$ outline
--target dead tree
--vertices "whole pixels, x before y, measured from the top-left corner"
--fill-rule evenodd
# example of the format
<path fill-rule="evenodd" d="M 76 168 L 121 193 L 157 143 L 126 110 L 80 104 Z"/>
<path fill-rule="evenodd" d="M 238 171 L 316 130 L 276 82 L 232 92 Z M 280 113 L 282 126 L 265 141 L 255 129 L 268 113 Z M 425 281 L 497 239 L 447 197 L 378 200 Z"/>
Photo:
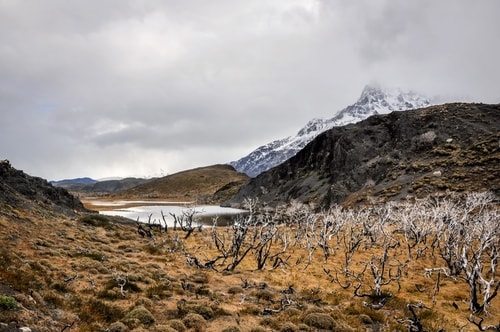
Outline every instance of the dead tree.
<path fill-rule="evenodd" d="M 166 217 L 161 209 L 161 214 L 164 225 L 164 229 L 166 234 L 168 231 L 168 223 L 166 219 Z"/>
<path fill-rule="evenodd" d="M 324 263 L 327 263 L 328 259 L 333 252 L 330 243 L 332 240 L 332 238 L 337 236 L 344 226 L 345 222 L 344 218 L 342 216 L 342 209 L 339 207 L 334 207 L 325 212 L 320 213 L 318 217 L 320 226 L 319 233 L 315 235 L 317 245 L 322 249 L 324 258 Z"/>
<path fill-rule="evenodd" d="M 257 234 L 254 228 L 254 215 L 250 214 L 246 216 L 237 216 L 233 223 L 221 229 L 214 224 L 212 228 L 212 237 L 219 254 L 218 256 L 214 258 L 215 262 L 222 260 L 224 265 L 227 260 L 230 263 L 223 269 L 227 271 L 233 271 L 251 251 L 256 248 Z"/>
<path fill-rule="evenodd" d="M 124 290 L 124 288 L 126 285 L 128 281 L 128 271 L 125 275 L 119 274 L 115 269 L 115 273 L 113 278 L 114 280 L 120 288 L 120 293 L 124 298 L 125 296 L 126 290 Z"/>
<path fill-rule="evenodd" d="M 146 237 L 153 240 L 154 241 L 156 240 L 153 233 L 152 233 L 151 229 L 148 229 L 144 227 L 143 226 L 139 221 L 139 216 L 137 219 L 136 225 L 137 223 L 137 230 L 138 234 L 142 237 Z"/>
<path fill-rule="evenodd" d="M 196 222 L 196 214 L 202 213 L 194 207 L 190 207 L 192 208 L 184 209 L 180 215 L 177 215 L 173 213 L 169 212 L 169 214 L 173 217 L 174 221 L 174 230 L 176 230 L 178 224 L 183 231 L 186 232 L 185 239 L 187 239 L 197 227 Z"/>
<path fill-rule="evenodd" d="M 256 246 L 254 250 L 254 256 L 256 260 L 258 270 L 264 269 L 266 262 L 269 258 L 271 254 L 271 250 L 273 246 L 278 229 L 277 225 L 271 221 L 263 225 L 255 226 L 256 238 Z"/>
<path fill-rule="evenodd" d="M 432 218 L 429 218 L 429 211 L 426 206 L 425 201 L 418 201 L 411 204 L 407 203 L 400 206 L 401 210 L 397 213 L 397 217 L 401 222 L 401 230 L 403 234 L 407 250 L 408 261 L 412 261 L 413 257 L 412 251 L 416 251 L 416 259 L 420 258 L 427 249 L 427 240 L 433 231 L 434 225 Z"/>
<path fill-rule="evenodd" d="M 499 219 L 497 211 L 490 211 L 490 213 L 483 214 L 473 219 L 466 236 L 464 238 L 467 244 L 462 247 L 461 260 L 461 267 L 464 272 L 464 276 L 470 288 L 470 310 L 474 313 L 487 313 L 492 300 L 497 296 L 500 286 L 500 279 L 497 275 L 497 267 L 500 254 L 500 232 L 497 224 Z M 480 300 L 481 294 L 483 298 Z"/>
<path fill-rule="evenodd" d="M 231 248 L 229 257 L 231 261 L 230 262 L 224 270 L 233 271 L 242 261 L 252 249 L 256 248 L 255 242 L 257 236 L 256 232 L 252 232 L 251 227 L 255 225 L 251 223 L 253 222 L 252 217 L 250 216 L 246 218 L 240 217 L 237 221 L 233 223 L 232 227 Z"/>
<path fill-rule="evenodd" d="M 371 293 L 359 293 L 360 286 L 355 291 L 355 295 L 362 297 L 366 296 L 378 298 L 383 297 L 382 287 L 390 284 L 396 282 L 400 289 L 400 281 L 402 274 L 403 264 L 398 260 L 388 253 L 390 250 L 396 248 L 399 244 L 393 239 L 386 236 L 384 239 L 383 250 L 381 254 L 372 256 L 371 260 L 365 263 L 365 271 L 368 266 L 371 273 L 372 284 L 370 287 L 372 291 Z"/>

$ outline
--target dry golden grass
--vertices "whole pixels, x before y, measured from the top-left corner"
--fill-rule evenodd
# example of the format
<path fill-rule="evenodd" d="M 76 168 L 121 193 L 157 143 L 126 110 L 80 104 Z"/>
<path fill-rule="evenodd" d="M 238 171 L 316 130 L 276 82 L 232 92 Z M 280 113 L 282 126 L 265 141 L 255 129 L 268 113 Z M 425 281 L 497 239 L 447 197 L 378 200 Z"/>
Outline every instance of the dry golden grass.
<path fill-rule="evenodd" d="M 0 294 L 14 298 L 19 305 L 17 309 L 0 310 L 0 322 L 16 327 L 27 326 L 43 331 L 60 331 L 68 325 L 67 331 L 103 331 L 108 328 L 113 331 L 181 331 L 184 326 L 187 331 L 307 331 L 329 330 L 338 331 L 382 330 L 387 331 L 407 331 L 406 326 L 396 320 L 411 317 L 405 304 L 422 302 L 426 307 L 417 312 L 426 331 L 477 331 L 477 327 L 469 322 L 468 287 L 465 280 L 448 278 L 434 274 L 429 278 L 424 277 L 424 267 L 437 266 L 428 252 L 417 260 L 413 259 L 403 271 L 400 286 L 395 282 L 383 287 L 383 292 L 392 294 L 383 309 L 377 310 L 363 306 L 363 301 L 376 304 L 378 299 L 355 297 L 352 287 L 344 289 L 326 275 L 325 270 L 334 271 L 342 267 L 344 254 L 342 244 L 334 238 L 330 243 L 333 253 L 325 264 L 320 247 L 313 254 L 312 263 L 308 265 L 308 251 L 301 246 L 291 246 L 282 257 L 288 265 L 272 269 L 270 265 L 257 271 L 255 259 L 250 253 L 234 271 L 221 271 L 228 263 L 215 266 L 220 272 L 187 264 L 185 251 L 203 263 L 218 255 L 209 229 L 194 232 L 188 239 L 183 239 L 185 232 L 155 233 L 156 241 L 138 236 L 135 225 L 114 222 L 109 217 L 100 217 L 90 222 L 88 218 L 39 218 L 19 211 L 0 214 Z M 365 241 L 353 257 L 352 270 L 359 273 L 364 262 L 381 253 L 380 245 L 376 243 L 369 247 Z M 497 325 L 500 315 L 500 300 L 496 297 L 484 322 Z M 407 259 L 406 247 L 400 246 L 390 250 L 390 255 L 403 262 Z M 271 312 L 281 307 L 281 301 L 286 298 L 282 292 L 292 286 L 294 293 L 287 295 L 291 304 L 279 312 Z M 370 279 L 367 272 L 364 277 L 361 292 L 370 292 Z"/>

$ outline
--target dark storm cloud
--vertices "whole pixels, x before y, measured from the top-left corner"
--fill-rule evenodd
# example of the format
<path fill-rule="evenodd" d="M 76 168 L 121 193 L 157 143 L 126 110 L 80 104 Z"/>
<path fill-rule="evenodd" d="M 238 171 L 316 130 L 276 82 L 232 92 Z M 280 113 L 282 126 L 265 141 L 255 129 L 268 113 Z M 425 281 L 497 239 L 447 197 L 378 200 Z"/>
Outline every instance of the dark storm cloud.
<path fill-rule="evenodd" d="M 149 175 L 238 159 L 260 145 L 294 133 L 312 117 L 330 117 L 346 105 L 355 101 L 364 85 L 372 82 L 415 89 L 426 94 L 488 102 L 499 102 L 500 70 L 497 63 L 500 53 L 496 40 L 500 25 L 495 16 L 500 10 L 499 1 L 381 1 L 256 0 L 252 1 L 102 1 L 98 2 L 53 0 L 43 1 L 7 1 L 0 2 L 0 93 L 1 131 L 0 156 L 31 173 L 53 179 L 78 176 Z"/>

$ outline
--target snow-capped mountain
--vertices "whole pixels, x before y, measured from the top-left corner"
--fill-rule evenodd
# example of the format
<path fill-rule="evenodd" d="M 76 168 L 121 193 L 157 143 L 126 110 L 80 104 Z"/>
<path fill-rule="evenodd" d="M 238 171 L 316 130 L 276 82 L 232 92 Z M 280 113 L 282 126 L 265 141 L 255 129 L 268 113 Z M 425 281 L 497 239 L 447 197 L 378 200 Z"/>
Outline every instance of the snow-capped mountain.
<path fill-rule="evenodd" d="M 386 114 L 395 111 L 402 111 L 426 107 L 432 105 L 431 100 L 427 98 L 410 91 L 382 89 L 374 86 L 366 86 L 363 90 L 360 97 L 357 102 L 345 108 L 339 112 L 333 118 L 327 119 L 315 118 L 310 121 L 294 136 L 290 136 L 286 138 L 274 141 L 258 148 L 246 156 L 236 161 L 230 163 L 237 171 L 245 173 L 250 176 L 254 177 L 267 170 L 280 164 L 293 156 L 302 149 L 319 134 L 335 126 L 340 126 L 361 121 L 373 115 L 380 114 Z"/>

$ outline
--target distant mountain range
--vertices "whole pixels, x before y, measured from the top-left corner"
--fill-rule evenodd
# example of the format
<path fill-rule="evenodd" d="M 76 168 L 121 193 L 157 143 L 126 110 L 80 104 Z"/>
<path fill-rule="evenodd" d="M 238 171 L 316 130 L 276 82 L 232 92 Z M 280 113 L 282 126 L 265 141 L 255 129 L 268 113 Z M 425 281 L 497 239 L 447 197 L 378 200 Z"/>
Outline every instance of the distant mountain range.
<path fill-rule="evenodd" d="M 97 182 L 99 182 L 98 181 L 88 177 L 84 177 L 82 178 L 66 179 L 55 181 L 50 181 L 51 184 L 55 186 L 59 186 L 61 187 L 71 185 L 84 185 L 93 184 Z"/>
<path fill-rule="evenodd" d="M 345 108 L 329 119 L 325 119 L 315 118 L 310 121 L 294 136 L 290 136 L 286 138 L 274 141 L 258 148 L 246 156 L 236 161 L 230 163 L 237 171 L 245 173 L 251 177 L 255 177 L 261 173 L 270 169 L 284 162 L 301 150 L 318 135 L 323 132 L 334 127 L 359 122 L 373 115 L 382 114 L 386 114 L 395 111 L 403 111 L 430 106 L 432 103 L 430 99 L 419 95 L 410 91 L 405 91 L 398 89 L 384 89 L 374 86 L 366 86 L 357 102 Z"/>
<path fill-rule="evenodd" d="M 132 187 L 146 183 L 155 179 L 131 178 L 116 179 L 110 180 L 105 180 L 101 181 L 92 179 L 88 177 L 83 178 L 67 179 L 56 181 L 51 181 L 51 184 L 57 187 L 61 187 L 66 189 L 70 191 L 87 192 L 98 193 L 111 193 L 132 188 Z"/>

